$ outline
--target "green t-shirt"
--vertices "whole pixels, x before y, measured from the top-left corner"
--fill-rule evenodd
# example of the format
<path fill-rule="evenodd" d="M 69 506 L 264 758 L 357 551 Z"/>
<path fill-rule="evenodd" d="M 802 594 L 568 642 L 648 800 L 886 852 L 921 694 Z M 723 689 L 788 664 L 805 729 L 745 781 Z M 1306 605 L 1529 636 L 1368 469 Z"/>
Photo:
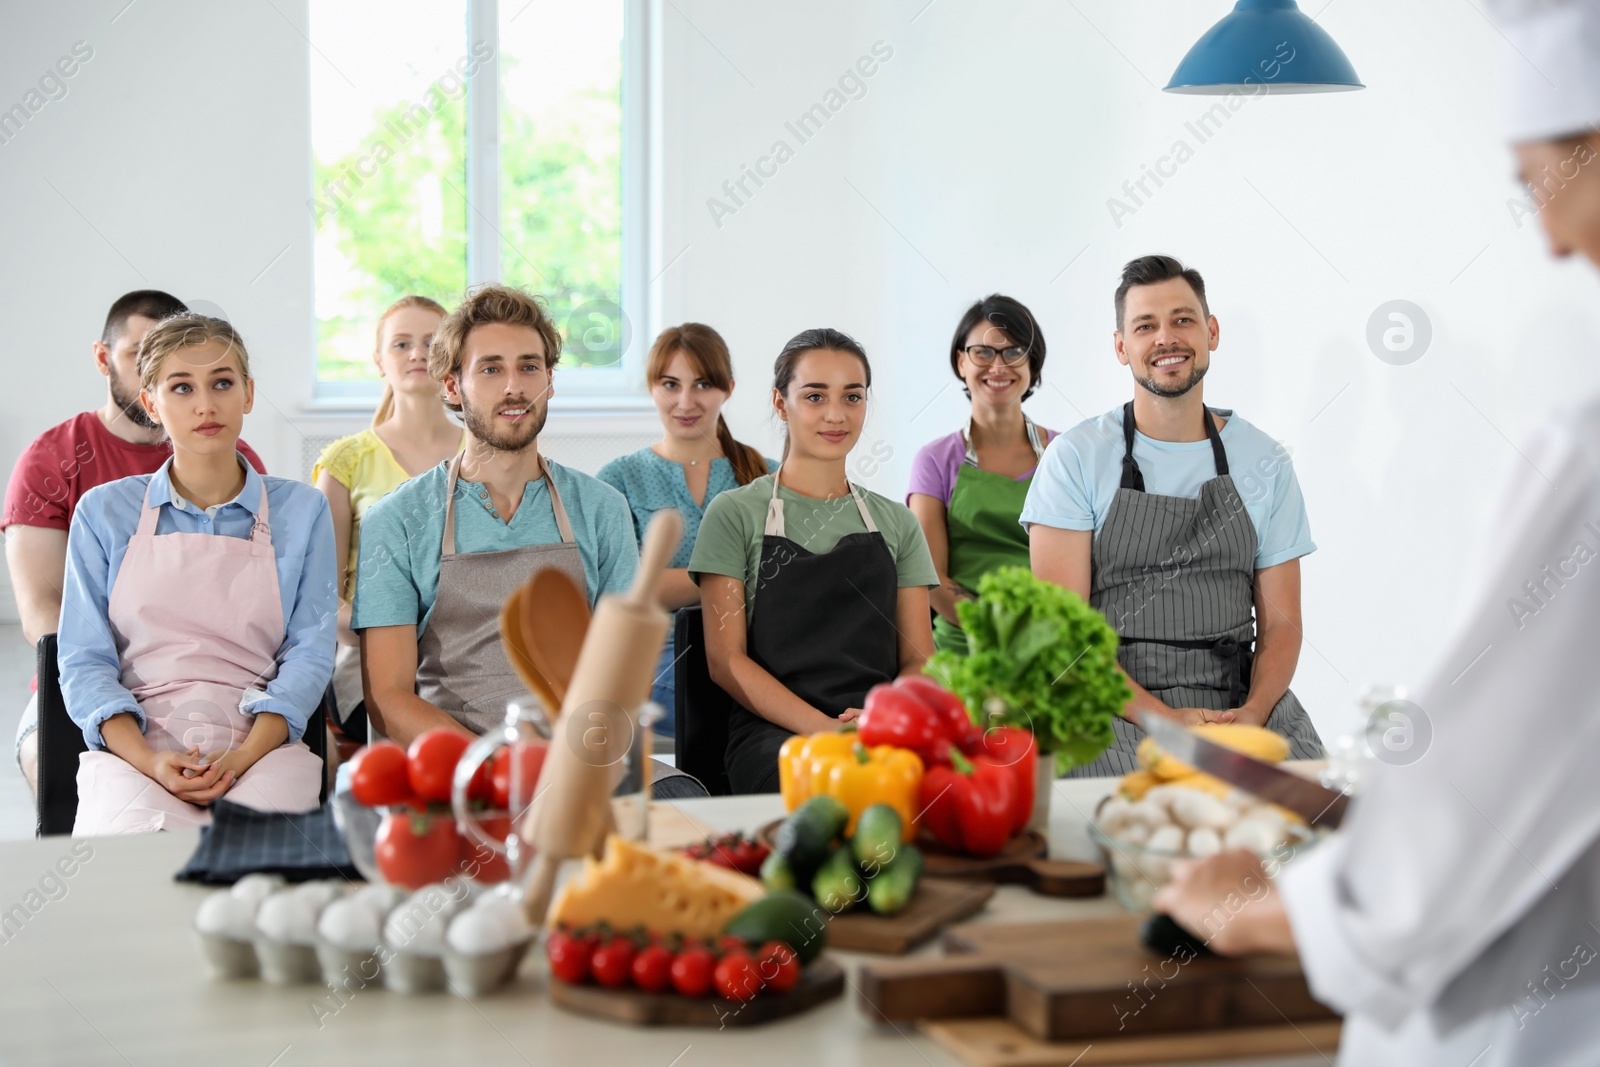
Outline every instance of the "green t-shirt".
<path fill-rule="evenodd" d="M 757 584 L 749 577 L 758 574 L 768 505 L 772 495 L 773 475 L 716 495 L 703 518 L 688 569 L 697 582 L 704 573 L 733 577 L 745 582 L 746 622 L 752 620 Z M 810 552 L 825 554 L 843 537 L 866 530 L 857 506 L 849 495 L 829 500 L 808 497 L 781 486 L 778 493 L 784 507 L 785 536 Z M 895 561 L 899 587 L 937 586 L 937 577 L 922 530 L 912 512 L 904 505 L 861 488 L 860 493 Z"/>

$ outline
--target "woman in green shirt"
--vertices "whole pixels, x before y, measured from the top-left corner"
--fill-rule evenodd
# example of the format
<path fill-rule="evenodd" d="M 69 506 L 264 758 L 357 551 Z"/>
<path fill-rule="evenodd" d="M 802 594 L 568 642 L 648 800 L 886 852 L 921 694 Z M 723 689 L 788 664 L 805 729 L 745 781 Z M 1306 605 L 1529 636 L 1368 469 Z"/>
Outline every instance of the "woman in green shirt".
<path fill-rule="evenodd" d="M 705 515 L 688 569 L 700 586 L 709 674 L 739 704 L 728 727 L 727 771 L 734 793 L 775 792 L 778 787 L 777 752 L 790 734 L 828 731 L 857 717 L 867 690 L 898 675 L 917 673 L 932 651 L 928 590 L 938 582 L 920 526 L 907 507 L 848 482 L 846 460 L 860 437 L 866 415 L 870 368 L 862 346 L 838 330 L 814 328 L 794 337 L 778 356 L 774 367 L 773 408 L 788 430 L 780 471 L 718 495 Z"/>

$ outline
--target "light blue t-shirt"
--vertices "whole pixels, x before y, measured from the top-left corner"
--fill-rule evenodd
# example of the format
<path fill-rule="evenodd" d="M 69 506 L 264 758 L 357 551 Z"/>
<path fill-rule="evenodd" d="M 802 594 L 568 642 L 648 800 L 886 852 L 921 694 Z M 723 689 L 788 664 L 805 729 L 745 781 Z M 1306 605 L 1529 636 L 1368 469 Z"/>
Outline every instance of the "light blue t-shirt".
<path fill-rule="evenodd" d="M 668 567 L 687 569 L 705 510 L 718 493 L 739 487 L 731 462 L 722 456 L 712 460 L 704 501 L 697 505 L 689 491 L 683 467 L 680 463 L 661 458 L 649 446 L 610 461 L 597 472 L 596 477 L 624 494 L 632 513 L 636 537 L 642 542 L 645 529 L 656 511 L 671 507 L 679 509 L 684 521 L 683 537 Z M 774 473 L 780 467 L 777 461 L 766 458 L 767 473 Z"/>
<path fill-rule="evenodd" d="M 1020 519 L 1024 527 L 1036 523 L 1065 530 L 1101 530 L 1120 485 L 1125 450 L 1122 407 L 1081 423 L 1052 440 L 1031 484 Z M 1212 408 L 1227 420 L 1219 435 L 1227 454 L 1231 476 L 1259 537 L 1255 569 L 1268 568 L 1315 551 L 1304 502 L 1287 448 L 1229 410 Z M 1133 453 L 1143 475 L 1146 493 L 1196 499 L 1203 483 L 1217 476 L 1210 441 L 1172 442 L 1154 440 L 1136 431 Z"/>
<path fill-rule="evenodd" d="M 425 630 L 437 596 L 449 469 L 447 461 L 401 485 L 369 508 L 363 522 L 351 629 L 415 624 L 419 635 Z M 638 565 L 638 547 L 627 502 L 616 490 L 595 478 L 546 460 L 566 511 L 582 558 L 590 605 L 603 593 L 623 593 L 631 582 Z M 484 486 L 460 477 L 455 490 L 455 548 L 458 553 L 489 552 L 558 542 L 560 537 L 546 483 L 542 478 L 528 482 L 518 508 L 508 523 L 498 515 Z"/>

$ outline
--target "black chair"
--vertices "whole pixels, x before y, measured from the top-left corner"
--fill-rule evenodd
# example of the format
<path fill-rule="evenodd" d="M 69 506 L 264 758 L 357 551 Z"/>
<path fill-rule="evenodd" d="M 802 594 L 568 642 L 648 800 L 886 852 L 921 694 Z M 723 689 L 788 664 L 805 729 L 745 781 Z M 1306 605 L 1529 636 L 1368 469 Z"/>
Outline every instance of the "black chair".
<path fill-rule="evenodd" d="M 75 823 L 78 802 L 76 779 L 80 755 L 87 750 L 82 731 L 67 713 L 61 693 L 56 634 L 47 634 L 39 640 L 37 648 L 38 704 L 38 749 L 37 836 L 70 834 Z M 321 704 L 308 720 L 303 739 L 308 747 L 326 766 L 327 734 L 325 723 L 335 707 L 331 684 L 325 691 Z M 326 801 L 328 784 L 325 772 L 319 798 Z"/>
<path fill-rule="evenodd" d="M 674 718 L 675 722 L 676 766 L 699 780 L 713 796 L 731 795 L 732 791 L 725 766 L 730 716 L 736 705 L 732 698 L 711 679 L 706 659 L 701 607 L 693 606 L 676 612 L 675 633 L 676 650 Z"/>

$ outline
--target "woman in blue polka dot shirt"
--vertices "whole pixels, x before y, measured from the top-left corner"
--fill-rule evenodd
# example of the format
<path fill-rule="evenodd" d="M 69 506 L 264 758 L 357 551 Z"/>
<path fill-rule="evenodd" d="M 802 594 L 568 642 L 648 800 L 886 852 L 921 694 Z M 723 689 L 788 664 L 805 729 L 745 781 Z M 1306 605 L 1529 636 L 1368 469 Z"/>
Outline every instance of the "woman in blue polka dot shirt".
<path fill-rule="evenodd" d="M 661 582 L 662 601 L 670 610 L 700 604 L 699 588 L 686 571 L 705 510 L 717 493 L 741 486 L 776 470 L 779 464 L 733 438 L 720 411 L 734 389 L 731 357 L 724 339 L 712 328 L 695 322 L 666 328 L 655 340 L 649 355 L 645 376 L 665 432 L 658 443 L 608 462 L 597 476 L 624 494 L 633 514 L 637 535 L 641 537 L 655 510 L 677 507 L 685 521 L 684 537 Z M 651 698 L 667 712 L 655 730 L 669 737 L 673 732 L 675 646 L 670 634 L 659 661 Z"/>

